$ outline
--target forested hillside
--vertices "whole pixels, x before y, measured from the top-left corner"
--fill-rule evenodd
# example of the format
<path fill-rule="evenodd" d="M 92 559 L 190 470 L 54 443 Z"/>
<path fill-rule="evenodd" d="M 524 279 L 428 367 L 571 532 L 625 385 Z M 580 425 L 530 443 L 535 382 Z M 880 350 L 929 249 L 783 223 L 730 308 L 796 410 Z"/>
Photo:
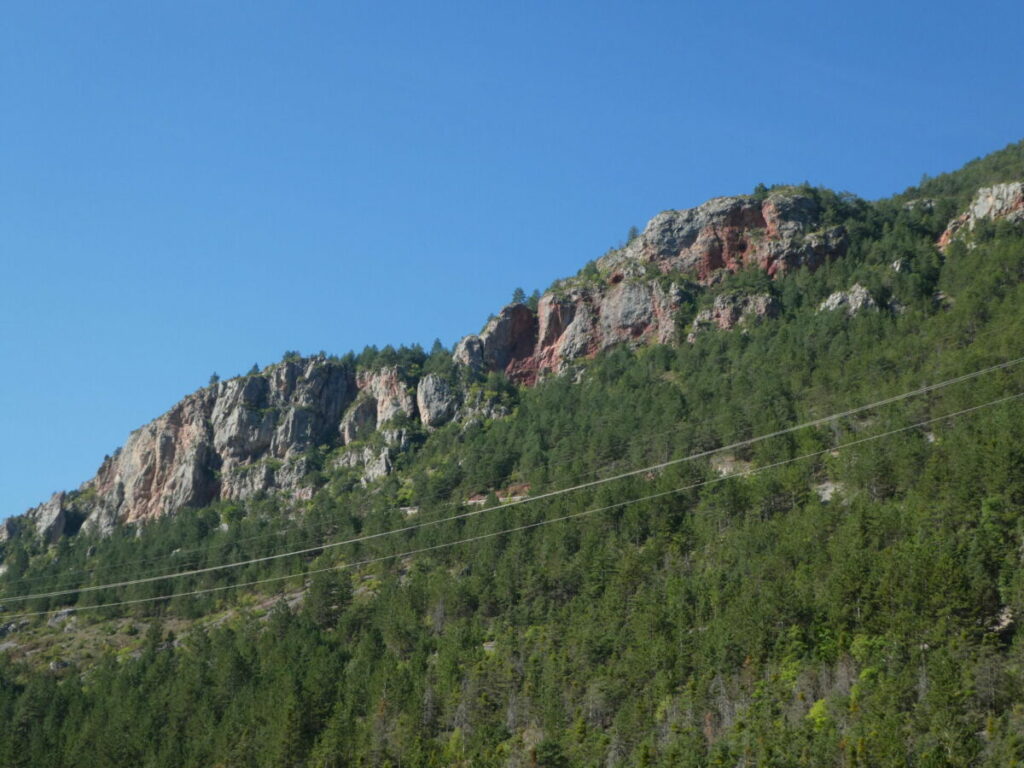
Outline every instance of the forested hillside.
<path fill-rule="evenodd" d="M 458 364 L 444 347 L 371 350 L 336 361 L 358 372 L 396 365 L 410 381 L 432 373 L 480 407 L 438 427 L 397 414 L 383 432 L 361 433 L 352 445 L 380 450 L 385 438 L 400 446 L 377 477 L 342 459 L 352 447 L 312 446 L 303 454 L 301 492 L 265 491 L 106 530 L 79 529 L 73 510 L 88 508 L 90 490 L 70 502 L 63 536 L 49 537 L 23 527 L 3 542 L 0 608 L 0 764 L 14 766 L 993 766 L 1024 765 L 1024 402 L 1024 222 L 972 219 L 941 250 L 936 243 L 981 187 L 1024 180 L 1024 141 L 888 200 L 871 202 L 821 189 L 797 188 L 823 210 L 822 224 L 846 232 L 843 256 L 771 276 L 754 267 L 686 283 L 676 343 L 619 343 L 528 384 Z M 726 307 L 749 306 L 773 307 L 725 328 L 712 319 Z M 574 280 L 597 280 L 593 264 Z"/>

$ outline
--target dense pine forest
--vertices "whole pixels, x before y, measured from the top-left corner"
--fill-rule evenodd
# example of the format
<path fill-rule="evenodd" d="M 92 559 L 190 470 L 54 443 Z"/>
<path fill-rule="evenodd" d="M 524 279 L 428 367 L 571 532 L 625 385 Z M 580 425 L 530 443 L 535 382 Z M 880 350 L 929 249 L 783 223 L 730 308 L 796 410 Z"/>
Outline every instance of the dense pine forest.
<path fill-rule="evenodd" d="M 105 535 L 84 530 L 51 543 L 27 531 L 4 542 L 0 605 L 0 764 L 7 766 L 296 766 L 1024 766 L 1024 387 L 1024 224 L 982 222 L 941 251 L 935 242 L 981 186 L 1024 179 L 1024 141 L 886 200 L 872 202 L 823 189 L 803 188 L 850 237 L 845 257 L 775 278 L 749 269 L 693 290 L 686 324 L 723 294 L 772 295 L 779 316 L 670 345 L 617 346 L 530 387 L 460 368 L 443 345 L 364 351 L 341 360 L 359 370 L 387 363 L 434 372 L 494 403 L 494 416 L 428 430 L 414 422 L 402 423 L 408 445 L 388 475 L 367 483 L 323 448 L 310 451 L 306 499 L 271 493 L 180 512 Z M 864 286 L 873 302 L 860 312 L 822 311 L 825 299 L 854 285 Z"/>

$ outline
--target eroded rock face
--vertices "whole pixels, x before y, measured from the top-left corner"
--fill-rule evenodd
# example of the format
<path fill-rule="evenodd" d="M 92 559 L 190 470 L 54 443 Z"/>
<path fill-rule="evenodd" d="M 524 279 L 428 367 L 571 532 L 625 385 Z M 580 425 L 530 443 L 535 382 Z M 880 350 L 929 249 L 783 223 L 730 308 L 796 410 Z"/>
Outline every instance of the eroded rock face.
<path fill-rule="evenodd" d="M 340 425 L 340 433 L 344 443 L 349 444 L 365 437 L 376 428 L 377 420 L 377 400 L 371 395 L 362 393 L 345 414 Z"/>
<path fill-rule="evenodd" d="M 730 330 L 742 324 L 753 324 L 763 319 L 776 317 L 779 312 L 779 304 L 770 294 L 745 295 L 728 293 L 716 297 L 712 306 L 699 312 L 694 319 L 691 330 L 687 337 L 688 342 L 693 343 L 699 334 L 711 329 Z"/>
<path fill-rule="evenodd" d="M 831 311 L 842 309 L 851 317 L 862 311 L 869 309 L 877 309 L 877 304 L 865 287 L 855 283 L 848 291 L 833 292 L 820 306 L 818 312 Z"/>
<path fill-rule="evenodd" d="M 217 432 L 211 422 L 218 395 L 209 388 L 187 397 L 162 416 L 132 433 L 124 447 L 102 465 L 98 474 L 89 484 L 96 490 L 102 506 L 109 507 L 113 518 L 125 522 L 133 522 L 156 516 L 181 507 L 206 504 L 216 496 L 218 488 L 215 472 L 220 466 L 215 445 L 244 440 L 243 430 L 250 425 L 242 413 L 237 421 L 221 425 Z M 225 459 L 230 460 L 230 453 L 226 452 Z"/>
<path fill-rule="evenodd" d="M 453 359 L 457 362 L 467 367 L 475 373 L 483 372 L 485 365 L 483 344 L 479 336 L 475 335 L 470 335 L 465 337 L 456 344 L 453 353 Z"/>
<path fill-rule="evenodd" d="M 4 542 L 16 535 L 19 530 L 19 521 L 15 518 L 8 518 L 0 522 L 0 543 Z"/>
<path fill-rule="evenodd" d="M 651 264 L 662 272 L 681 271 L 692 275 L 700 282 L 709 283 L 718 270 L 736 271 L 748 267 L 756 267 L 773 276 L 782 272 L 804 266 L 816 268 L 830 258 L 843 255 L 847 247 L 846 232 L 840 227 L 822 229 L 819 223 L 821 212 L 815 199 L 800 195 L 775 193 L 762 201 L 748 196 L 716 198 L 696 208 L 663 212 L 650 221 L 642 234 L 620 251 L 609 255 L 598 261 L 598 268 L 625 276 L 638 273 L 642 265 Z"/>
<path fill-rule="evenodd" d="M 1024 182 L 1012 182 L 979 189 L 967 211 L 951 221 L 939 239 L 939 248 L 945 250 L 956 236 L 964 231 L 973 230 L 979 220 L 1006 220 L 1014 222 L 1024 222 Z"/>
<path fill-rule="evenodd" d="M 631 279 L 610 284 L 600 283 L 574 286 L 547 293 L 540 299 L 536 315 L 523 305 L 511 305 L 489 324 L 482 335 L 466 337 L 456 347 L 456 360 L 478 371 L 504 371 L 516 382 L 532 385 L 540 374 L 560 371 L 572 360 L 593 355 L 614 344 L 625 342 L 643 343 L 653 341 L 668 343 L 675 338 L 675 314 L 685 297 L 679 286 L 662 287 L 658 281 Z M 484 354 L 474 355 L 474 349 L 482 349 Z"/>
<path fill-rule="evenodd" d="M 286 362 L 258 374 L 225 381 L 187 396 L 166 413 L 131 434 L 124 447 L 104 462 L 96 476 L 82 487 L 92 491 L 86 528 L 105 531 L 118 523 L 143 521 L 187 507 L 203 506 L 219 498 L 244 498 L 272 488 L 286 487 L 295 481 L 295 458 L 312 447 L 334 441 L 342 413 L 358 392 L 351 367 L 322 358 Z"/>
<path fill-rule="evenodd" d="M 675 283 L 664 289 L 657 281 L 639 280 L 625 280 L 611 285 L 600 285 L 573 290 L 564 296 L 545 295 L 538 304 L 539 324 L 539 338 L 534 354 L 536 371 L 559 371 L 572 360 L 593 355 L 614 344 L 625 342 L 650 342 L 671 343 L 675 338 L 675 313 L 686 297 Z"/>
<path fill-rule="evenodd" d="M 466 336 L 456 344 L 452 358 L 477 373 L 484 373 L 490 371 L 510 371 L 532 355 L 536 341 L 537 321 L 532 311 L 523 304 L 509 304 L 496 316 L 491 318 L 479 335 Z"/>
<path fill-rule="evenodd" d="M 244 499 L 269 490 L 286 490 L 307 498 L 311 490 L 301 483 L 311 469 L 306 453 L 311 449 L 364 439 L 399 415 L 415 418 L 418 412 L 415 391 L 396 366 L 356 373 L 349 364 L 320 357 L 283 362 L 257 374 L 224 381 L 190 394 L 164 414 L 131 434 L 123 447 L 104 461 L 96 476 L 72 494 L 60 494 L 5 526 L 0 536 L 13 535 L 27 520 L 49 542 L 63 535 L 70 514 L 88 530 L 106 533 L 119 524 L 141 522 L 188 507 L 201 507 L 219 499 Z M 431 424 L 452 418 L 459 401 L 444 382 L 427 380 L 421 392 Z M 367 477 L 391 471 L 391 450 L 402 450 L 409 440 L 400 429 L 401 439 L 385 437 L 396 444 L 365 458 Z"/>
<path fill-rule="evenodd" d="M 126 443 L 70 501 L 65 496 L 32 510 L 45 536 L 59 536 L 67 523 L 70 502 L 74 525 L 86 515 L 85 527 L 106 532 L 119 523 L 143 521 L 187 507 L 200 507 L 218 499 L 242 499 L 270 489 L 297 489 L 307 468 L 301 457 L 317 446 L 367 441 L 353 448 L 348 461 L 359 462 L 366 482 L 390 471 L 394 452 L 403 450 L 409 439 L 401 417 L 419 420 L 430 429 L 454 419 L 468 421 L 501 417 L 509 410 L 504 399 L 457 391 L 441 378 L 429 375 L 416 382 L 395 366 L 355 373 L 350 364 L 319 358 L 284 362 L 258 374 L 225 381 L 189 395 L 160 417 L 131 434 Z M 593 355 L 614 344 L 676 341 L 678 309 L 689 300 L 695 283 L 711 284 L 727 271 L 753 267 L 774 275 L 803 266 L 814 267 L 846 251 L 846 233 L 840 228 L 821 228 L 818 204 L 809 196 L 775 193 L 762 200 L 754 197 L 718 198 L 694 209 L 659 213 L 628 246 L 599 260 L 597 268 L 543 295 L 536 312 L 523 304 L 508 305 L 477 334 L 465 337 L 455 348 L 453 358 L 477 374 L 501 370 L 520 384 L 531 384 L 544 374 L 561 372 L 575 360 Z M 776 310 L 770 300 L 751 297 L 717 302 L 701 324 L 723 328 L 770 316 Z M 380 430 L 385 447 L 369 449 L 367 437 Z M 1001 211 L 1010 203 L 992 204 Z"/>
<path fill-rule="evenodd" d="M 447 381 L 435 374 L 426 374 L 419 382 L 417 389 L 417 407 L 422 425 L 429 427 L 438 427 L 450 421 L 455 414 L 458 407 L 460 398 Z"/>
<path fill-rule="evenodd" d="M 666 285 L 661 275 L 679 274 L 709 285 L 725 272 L 755 267 L 773 276 L 801 267 L 816 268 L 829 259 L 845 254 L 848 236 L 841 227 L 822 228 L 820 207 L 812 197 L 776 192 L 763 200 L 753 197 L 716 198 L 697 208 L 660 213 L 624 248 L 597 260 L 597 278 L 571 280 L 541 297 L 535 318 L 523 304 L 506 307 L 479 336 L 468 336 L 456 346 L 455 358 L 475 371 L 504 371 L 515 381 L 531 385 L 544 372 L 560 372 L 573 360 L 594 355 L 615 343 L 673 342 L 676 338 L 676 314 L 687 298 L 685 286 L 677 282 Z M 748 306 L 720 306 L 703 322 L 719 327 L 739 322 L 742 317 L 765 317 L 777 310 L 771 302 L 759 307 L 756 301 Z"/>
<path fill-rule="evenodd" d="M 380 448 L 375 448 L 371 446 L 365 446 L 361 448 L 356 447 L 342 454 L 335 463 L 335 467 L 345 467 L 362 469 L 362 476 L 359 481 L 364 485 L 386 476 L 391 473 L 392 467 L 391 451 L 388 447 Z"/>
<path fill-rule="evenodd" d="M 26 512 L 26 518 L 34 524 L 36 532 L 47 542 L 55 542 L 63 535 L 67 521 L 67 510 L 65 505 L 67 497 L 66 493 L 60 492 L 54 494 L 48 501 Z"/>
<path fill-rule="evenodd" d="M 412 417 L 416 414 L 415 400 L 398 368 L 393 366 L 374 371 L 360 372 L 357 378 L 357 387 L 376 401 L 376 429 L 399 414 Z"/>

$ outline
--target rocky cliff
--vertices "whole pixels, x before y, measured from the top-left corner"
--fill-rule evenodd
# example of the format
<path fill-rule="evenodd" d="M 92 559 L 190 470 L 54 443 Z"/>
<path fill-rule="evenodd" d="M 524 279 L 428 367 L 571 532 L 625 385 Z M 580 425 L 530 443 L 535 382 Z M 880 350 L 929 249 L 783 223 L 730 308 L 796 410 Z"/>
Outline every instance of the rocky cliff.
<path fill-rule="evenodd" d="M 131 434 L 123 447 L 104 461 L 96 476 L 75 492 L 60 494 L 3 527 L 0 539 L 27 524 L 51 541 L 83 524 L 87 530 L 109 531 L 115 524 L 140 522 L 187 507 L 199 507 L 217 500 L 243 499 L 274 489 L 306 494 L 304 479 L 315 468 L 310 453 L 321 445 L 333 450 L 333 466 L 357 468 L 365 483 L 390 472 L 394 454 L 409 445 L 402 419 L 417 420 L 426 431 L 452 421 L 499 417 L 504 411 L 465 385 L 476 377 L 500 370 L 520 384 L 533 384 L 541 374 L 561 372 L 568 364 L 619 343 L 674 342 L 682 332 L 731 327 L 773 316 L 777 309 L 770 296 L 721 297 L 688 328 L 678 328 L 679 308 L 693 303 L 695 293 L 727 273 L 752 266 L 774 276 L 798 267 L 814 268 L 846 251 L 846 233 L 840 228 L 822 228 L 819 203 L 804 195 L 776 193 L 766 197 L 719 198 L 693 209 L 659 213 L 633 241 L 588 266 L 578 277 L 559 282 L 541 297 L 535 310 L 523 304 L 507 305 L 480 333 L 463 338 L 454 348 L 453 359 L 465 372 L 454 377 L 411 374 L 394 365 L 358 371 L 354 363 L 321 357 L 288 360 L 258 373 L 221 382 L 189 395 L 164 414 Z"/>
<path fill-rule="evenodd" d="M 968 209 L 949 223 L 939 240 L 939 246 L 943 251 L 959 234 L 972 231 L 980 220 L 1007 220 L 1013 222 L 1024 222 L 1024 182 L 1017 181 L 979 189 Z"/>
<path fill-rule="evenodd" d="M 847 246 L 846 231 L 841 227 L 822 227 L 822 209 L 814 197 L 782 192 L 769 195 L 763 199 L 747 196 L 715 198 L 696 208 L 663 212 L 650 221 L 642 234 L 621 250 L 599 260 L 598 268 L 612 274 L 612 280 L 639 273 L 641 265 L 650 264 L 662 273 L 679 272 L 691 275 L 704 284 L 712 282 L 719 270 L 737 271 L 747 267 L 757 267 L 772 276 L 803 266 L 816 268 L 829 258 L 844 254 Z"/>
<path fill-rule="evenodd" d="M 1 539 L 28 525 L 47 540 L 54 541 L 67 531 L 70 520 L 88 530 L 109 531 L 115 524 L 140 522 L 187 507 L 199 507 L 220 499 L 243 499 L 271 489 L 299 490 L 311 467 L 307 453 L 320 446 L 342 446 L 353 443 L 399 416 L 418 419 L 421 401 L 425 425 L 437 426 L 454 416 L 456 400 L 449 386 L 429 376 L 423 379 L 419 398 L 396 367 L 357 372 L 351 363 L 319 357 L 282 362 L 260 373 L 220 382 L 187 396 L 166 413 L 131 434 L 123 447 L 105 459 L 96 475 L 75 492 L 56 494 L 47 502 L 2 526 Z M 391 465 L 387 447 L 380 451 L 353 450 L 349 465 L 362 467 L 371 478 Z"/>
<path fill-rule="evenodd" d="M 813 197 L 792 193 L 775 193 L 762 198 L 748 196 L 716 198 L 696 208 L 663 212 L 650 221 L 641 234 L 621 249 L 608 254 L 578 277 L 558 284 L 539 300 L 536 316 L 521 304 L 507 307 L 478 334 L 463 338 L 456 347 L 455 359 L 477 371 L 505 371 L 513 380 L 530 385 L 543 372 L 559 372 L 574 359 L 591 356 L 612 345 L 624 342 L 672 342 L 678 339 L 678 310 L 692 300 L 690 286 L 710 286 L 724 274 L 747 268 L 758 268 L 773 277 L 803 266 L 812 269 L 847 252 L 847 234 L 842 227 L 822 227 L 822 210 Z M 770 316 L 774 310 L 763 301 L 739 312 L 730 322 L 723 322 L 725 307 L 721 307 L 717 319 L 701 318 L 703 324 L 726 328 L 738 322 L 741 316 Z"/>

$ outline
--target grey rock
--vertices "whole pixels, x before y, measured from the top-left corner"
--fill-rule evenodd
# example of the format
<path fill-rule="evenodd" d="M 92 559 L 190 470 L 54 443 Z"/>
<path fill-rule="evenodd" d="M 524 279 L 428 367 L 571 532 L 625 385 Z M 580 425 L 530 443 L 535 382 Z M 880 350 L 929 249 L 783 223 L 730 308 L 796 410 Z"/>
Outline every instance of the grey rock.
<path fill-rule="evenodd" d="M 58 626 L 75 619 L 74 611 L 70 609 L 65 609 L 54 612 L 47 621 L 47 625 L 52 628 Z"/>
<path fill-rule="evenodd" d="M 50 543 L 55 542 L 63 535 L 67 519 L 65 504 L 67 496 L 63 491 L 53 495 L 50 500 L 26 513 L 25 517 L 34 524 L 37 534 Z"/>
<path fill-rule="evenodd" d="M 730 330 L 740 325 L 748 325 L 756 323 L 763 319 L 777 317 L 779 312 L 778 302 L 769 294 L 746 295 L 727 292 L 716 297 L 711 307 L 697 313 L 687 338 L 688 342 L 693 343 L 700 334 L 712 329 Z"/>
<path fill-rule="evenodd" d="M 466 428 L 474 424 L 478 424 L 484 421 L 502 418 L 506 417 L 510 412 L 507 406 L 501 401 L 500 397 L 490 397 L 484 392 L 477 389 L 466 394 L 465 400 L 457 415 L 458 422 Z"/>
<path fill-rule="evenodd" d="M 376 425 L 377 429 L 400 414 L 412 418 L 416 412 L 415 398 L 408 388 L 402 373 L 397 367 L 392 366 L 373 371 L 362 371 L 357 377 L 357 385 L 361 391 L 376 400 Z"/>
<path fill-rule="evenodd" d="M 388 447 L 398 452 L 404 451 L 409 447 L 410 443 L 408 430 L 403 428 L 385 428 L 380 431 L 381 436 Z"/>
<path fill-rule="evenodd" d="M 19 631 L 29 625 L 29 620 L 22 620 L 9 622 L 0 625 L 0 638 L 5 637 Z"/>
<path fill-rule="evenodd" d="M 843 309 L 847 315 L 852 317 L 862 311 L 870 309 L 877 309 L 877 304 L 865 287 L 855 283 L 848 291 L 839 291 L 832 294 L 820 305 L 819 312 L 832 311 Z"/>
<path fill-rule="evenodd" d="M 339 428 L 344 443 L 348 444 L 365 438 L 372 430 L 376 429 L 377 419 L 377 402 L 375 398 L 362 392 L 361 394 L 345 414 Z"/>
<path fill-rule="evenodd" d="M 20 529 L 20 524 L 18 518 L 8 518 L 0 522 L 0 543 L 7 541 L 11 537 L 15 536 Z"/>
<path fill-rule="evenodd" d="M 260 460 L 242 463 L 229 459 L 224 463 L 221 473 L 221 479 L 220 498 L 227 500 L 239 500 L 253 497 L 270 489 L 276 487 L 274 470 L 266 461 Z"/>
<path fill-rule="evenodd" d="M 761 200 L 748 196 L 715 198 L 693 209 L 665 211 L 652 219 L 641 234 L 624 248 L 599 260 L 597 265 L 601 271 L 627 277 L 638 273 L 638 265 L 651 264 L 663 272 L 678 270 L 694 275 L 700 282 L 711 283 L 717 270 L 736 271 L 745 267 L 756 266 L 771 275 L 803 266 L 815 268 L 829 258 L 844 255 L 847 245 L 845 232 L 841 227 L 820 231 L 820 208 L 812 198 L 797 194 L 776 192 Z"/>
<path fill-rule="evenodd" d="M 967 212 L 969 218 L 968 225 L 972 227 L 977 221 L 982 220 L 1008 219 L 1014 221 L 1024 221 L 1024 182 L 1014 182 L 995 185 L 991 187 L 979 189 Z"/>
<path fill-rule="evenodd" d="M 967 210 L 949 223 L 939 240 L 939 247 L 945 249 L 953 239 L 964 232 L 973 230 L 980 220 L 1005 220 L 1013 222 L 1024 222 L 1024 182 L 1018 181 L 979 189 Z"/>
<path fill-rule="evenodd" d="M 367 461 L 364 466 L 364 472 L 363 479 L 364 483 L 372 482 L 388 475 L 392 470 L 392 465 L 390 452 L 385 449 Z"/>
<path fill-rule="evenodd" d="M 188 506 L 201 507 L 219 498 L 243 498 L 291 483 L 294 475 L 266 464 L 270 458 L 287 464 L 311 448 L 336 441 L 341 415 L 357 395 L 356 381 L 350 366 L 317 357 L 281 363 L 257 374 L 224 381 L 186 397 L 165 414 L 131 434 L 124 447 L 105 460 L 96 476 L 82 487 L 91 492 L 85 530 L 107 533 L 119 524 L 141 522 Z"/>
<path fill-rule="evenodd" d="M 532 354 L 535 346 L 537 329 L 537 321 L 532 311 L 523 304 L 510 304 L 502 309 L 498 316 L 489 321 L 479 336 L 483 349 L 484 364 L 488 370 L 504 370 L 513 360 L 525 358 Z"/>
<path fill-rule="evenodd" d="M 388 447 L 378 448 L 370 446 L 361 446 L 345 452 L 333 462 L 335 467 L 342 467 L 362 469 L 361 483 L 365 485 L 383 477 L 390 473 L 392 469 L 391 453 Z"/>
<path fill-rule="evenodd" d="M 485 367 L 483 343 L 478 335 L 469 335 L 460 340 L 456 345 L 453 351 L 453 359 L 457 362 L 470 368 L 473 372 L 478 373 L 482 372 Z"/>
<path fill-rule="evenodd" d="M 457 394 L 446 380 L 435 374 L 427 374 L 420 379 L 417 389 L 417 407 L 422 425 L 429 427 L 438 427 L 450 421 L 453 417 L 459 404 Z"/>
<path fill-rule="evenodd" d="M 600 305 L 599 328 L 602 339 L 624 340 L 630 338 L 638 338 L 646 332 L 652 324 L 654 312 L 652 297 L 652 283 L 623 282 L 609 290 Z"/>

